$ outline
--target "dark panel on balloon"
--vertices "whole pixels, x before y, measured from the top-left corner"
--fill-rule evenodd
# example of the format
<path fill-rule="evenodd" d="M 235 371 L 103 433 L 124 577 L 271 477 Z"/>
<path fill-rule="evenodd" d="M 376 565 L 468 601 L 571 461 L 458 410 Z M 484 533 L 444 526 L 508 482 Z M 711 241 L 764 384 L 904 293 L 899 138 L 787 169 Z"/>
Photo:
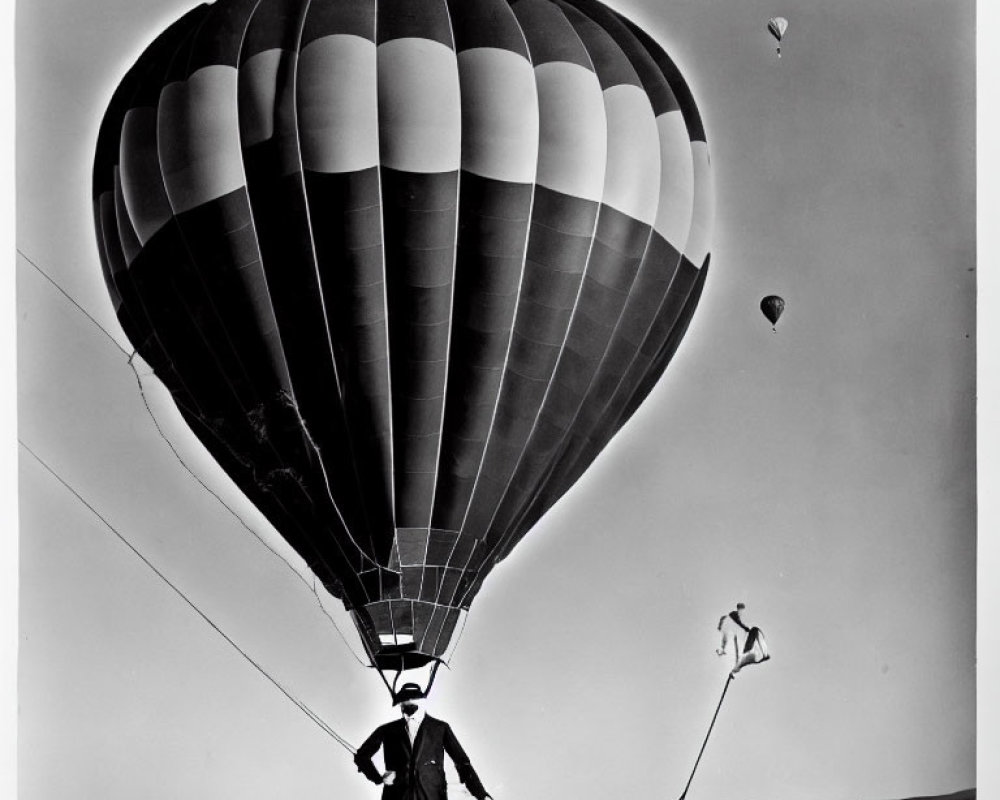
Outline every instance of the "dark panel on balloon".
<path fill-rule="evenodd" d="M 637 74 L 653 108 L 654 115 L 658 116 L 678 109 L 679 105 L 662 73 L 647 50 L 621 21 L 620 17 L 602 4 L 593 0 L 560 0 L 560 5 L 571 6 L 577 9 L 599 25 L 613 38 L 617 45 L 629 60 Z"/>
<path fill-rule="evenodd" d="M 201 32 L 210 26 L 214 4 L 205 4 L 203 13 L 197 21 L 173 48 L 169 58 L 164 59 L 162 76 L 156 79 L 161 87 L 175 81 L 185 80 L 192 72 L 191 65 L 195 50 L 197 49 Z"/>
<path fill-rule="evenodd" d="M 302 48 L 314 40 L 325 36 L 338 34 L 359 36 L 375 42 L 376 8 L 375 0 L 326 0 L 322 2 L 311 2 L 302 36 Z"/>
<path fill-rule="evenodd" d="M 170 370 L 176 376 L 157 374 L 171 390 L 182 389 L 191 396 L 195 405 L 188 411 L 198 411 L 203 404 L 206 419 L 222 419 L 227 412 L 243 414 L 259 402 L 242 365 L 211 309 L 210 301 L 203 284 L 192 263 L 176 222 L 171 221 L 152 237 L 129 271 L 130 290 L 127 305 L 131 310 L 141 312 L 149 321 L 150 329 L 155 331 L 169 357 Z"/>
<path fill-rule="evenodd" d="M 359 580 L 364 588 L 366 593 L 369 598 L 377 598 L 381 597 L 381 587 L 379 569 L 367 569 L 360 572 L 358 576 Z"/>
<path fill-rule="evenodd" d="M 430 529 L 425 563 L 429 565 L 442 566 L 446 565 L 455 546 L 458 534 L 456 532 Z"/>
<path fill-rule="evenodd" d="M 704 265 L 697 272 L 680 316 L 674 324 L 665 340 L 661 345 L 647 371 L 629 399 L 624 410 L 615 422 L 615 433 L 628 421 L 648 395 L 674 355 L 690 323 L 703 291 L 709 268 L 709 257 L 706 258 Z"/>
<path fill-rule="evenodd" d="M 479 47 L 489 47 L 507 49 L 528 58 L 527 47 L 519 25 L 507 0 L 447 0 L 451 18 L 456 52 Z"/>
<path fill-rule="evenodd" d="M 105 226 L 101 209 L 102 203 L 101 196 L 96 194 L 92 204 L 95 228 L 95 240 L 97 245 L 99 258 L 102 268 L 102 275 L 114 309 L 117 314 L 121 312 L 122 298 L 112 275 L 111 257 L 105 239 Z M 123 322 L 123 328 L 131 342 L 132 336 L 130 330 L 133 326 L 130 320 L 127 323 Z M 110 192 L 105 192 L 105 203 L 111 212 Z M 119 251 L 118 256 L 124 265 L 123 256 L 120 252 L 120 243 L 115 246 Z"/>
<path fill-rule="evenodd" d="M 416 599 L 420 596 L 420 588 L 424 571 L 423 567 L 408 567 L 404 566 L 401 571 L 402 579 L 402 594 L 403 598 Z"/>
<path fill-rule="evenodd" d="M 421 38 L 436 41 L 453 49 L 450 18 L 445 0 L 378 0 L 377 13 L 377 37 L 378 45 L 399 38 Z"/>
<path fill-rule="evenodd" d="M 311 5 L 310 0 L 260 0 L 247 27 L 244 41 L 241 50 L 240 64 L 262 52 L 275 49 L 294 50 L 298 47 L 303 16 Z"/>
<path fill-rule="evenodd" d="M 427 550 L 429 533 L 428 529 L 398 529 L 396 534 L 398 544 L 399 562 L 403 567 L 412 566 L 422 566 L 425 562 L 425 558 Z"/>
<path fill-rule="evenodd" d="M 660 236 L 654 236 L 649 259 L 650 264 L 641 275 L 642 284 L 630 300 L 630 308 L 612 346 L 611 352 L 584 410 L 572 444 L 565 455 L 563 471 L 571 476 L 576 469 L 574 463 L 584 449 L 593 448 L 607 436 L 607 418 L 616 418 L 639 374 L 647 369 L 652 356 L 682 313 L 696 275 L 693 266 L 681 257 Z M 546 489 L 553 493 L 569 489 L 564 480 L 554 476 L 552 481 L 558 488 Z"/>
<path fill-rule="evenodd" d="M 215 2 L 209 6 L 204 24 L 190 43 L 182 71 L 175 73 L 185 78 L 203 67 L 213 65 L 237 66 L 239 62 L 239 55 L 247 25 L 258 0 L 228 0 L 228 2 Z M 177 63 L 174 68 L 181 70 L 181 64 Z"/>
<path fill-rule="evenodd" d="M 464 573 L 462 569 L 449 567 L 443 570 L 437 600 L 437 602 L 444 604 L 451 605 L 455 599 L 454 595 Z"/>
<path fill-rule="evenodd" d="M 280 174 L 280 145 L 270 140 L 244 152 L 247 182 L 270 300 L 281 341 L 296 404 L 314 449 L 313 458 L 322 461 L 335 502 L 356 542 L 376 558 L 370 539 L 368 520 L 361 502 L 361 477 L 351 456 L 353 448 L 338 387 L 337 373 L 313 248 L 301 173 L 285 175 Z"/>
<path fill-rule="evenodd" d="M 705 142 L 706 138 L 701 116 L 687 83 L 673 61 L 651 37 L 625 18 L 619 17 L 622 21 L 651 55 L 668 83 L 682 112 L 691 140 Z"/>
<path fill-rule="evenodd" d="M 313 504 L 299 485 L 282 480 L 287 474 L 287 465 L 253 423 L 266 424 L 274 418 L 249 416 L 243 402 L 252 401 L 253 391 L 244 377 L 225 375 L 228 343 L 201 284 L 200 277 L 190 263 L 176 225 L 171 222 L 150 240 L 128 274 L 126 300 L 133 312 L 140 312 L 149 322 L 166 358 L 166 368 L 157 365 L 157 359 L 148 359 L 174 396 L 189 426 L 242 489 L 329 586 L 339 586 L 346 580 L 351 597 L 348 604 L 363 601 L 363 593 L 347 571 L 361 566 L 356 559 L 349 559 L 337 548 L 317 549 L 316 543 L 325 539 L 315 534 L 326 526 L 315 517 Z M 228 367 L 239 374 L 240 368 L 229 355 Z M 150 355 L 147 343 L 139 347 L 144 356 Z"/>
<path fill-rule="evenodd" d="M 336 547 L 318 547 L 319 543 L 335 541 L 336 533 L 324 530 L 301 495 L 282 498 L 276 492 L 260 493 L 260 476 L 245 459 L 236 455 L 230 447 L 206 430 L 200 420 L 187 413 L 181 401 L 179 407 L 187 422 L 212 456 L 233 480 L 241 491 L 248 496 L 295 550 L 309 563 L 311 569 L 335 597 L 340 597 L 348 609 L 360 607 L 370 599 L 357 576 L 360 565 L 348 558 Z"/>
<path fill-rule="evenodd" d="M 433 614 L 434 608 L 431 604 L 424 602 L 414 602 L 413 607 L 414 624 L 413 629 L 414 641 L 418 642 L 422 641 L 425 635 Z"/>
<path fill-rule="evenodd" d="M 549 391 L 506 496 L 497 513 L 487 537 L 488 543 L 495 544 L 514 527 L 541 487 L 547 474 L 558 467 L 559 452 L 575 425 L 577 417 L 612 340 L 650 240 L 651 227 L 604 205 L 601 210 L 586 273 L 567 338 L 551 381 Z"/>
<path fill-rule="evenodd" d="M 309 438 L 289 385 L 280 337 L 276 329 L 270 295 L 259 260 L 245 192 L 241 190 L 185 214 L 178 218 L 187 245 L 228 338 L 236 349 L 258 399 L 258 405 L 245 411 L 260 441 L 277 454 L 279 466 L 268 473 L 258 492 L 307 496 L 324 513 L 329 525 L 340 525 L 340 516 L 329 496 L 326 477 L 318 468 Z M 361 562 L 346 531 L 341 531 L 343 539 L 335 543 Z"/>
<path fill-rule="evenodd" d="M 449 609 L 439 638 L 435 646 L 436 654 L 440 655 L 445 652 L 461 618 L 460 610 L 456 609 Z"/>
<path fill-rule="evenodd" d="M 422 527 L 429 526 L 437 466 L 448 356 L 457 213 L 458 173 L 432 174 L 405 173 L 383 168 L 382 177 L 389 328 L 395 480 L 396 520 L 397 527 Z"/>
<path fill-rule="evenodd" d="M 428 604 L 421 604 L 429 613 L 424 628 L 424 634 L 421 640 L 421 649 L 436 657 L 441 657 L 447 650 L 460 618 L 460 612 L 456 609 L 449 609 L 439 606 L 432 606 Z"/>
<path fill-rule="evenodd" d="M 591 428 L 580 430 L 581 439 L 576 442 L 574 450 L 565 455 L 564 478 L 553 477 L 552 486 L 546 489 L 552 498 L 550 504 L 574 483 L 631 413 L 626 411 L 638 387 L 646 383 L 651 387 L 662 373 L 667 363 L 657 364 L 656 358 L 677 328 L 686 329 L 685 314 L 692 315 L 694 307 L 690 302 L 696 283 L 704 278 L 687 259 L 681 259 L 678 269 L 665 293 L 656 316 L 624 372 L 614 386 L 610 397 L 600 410 L 600 415 Z M 657 236 L 657 246 L 666 244 Z M 602 382 L 602 389 L 609 384 Z"/>
<path fill-rule="evenodd" d="M 280 339 L 277 332 L 260 258 L 246 190 L 240 189 L 176 217 L 185 244 L 233 347 L 251 356 L 242 360 L 243 367 L 261 397 L 290 390 Z"/>
<path fill-rule="evenodd" d="M 442 604 L 454 606 L 458 604 L 465 587 L 473 578 L 476 573 L 467 570 L 468 565 L 473 562 L 474 558 L 481 549 L 481 542 L 473 537 L 466 535 L 457 539 L 455 547 L 449 559 L 448 564 L 443 573 L 437 601 Z"/>
<path fill-rule="evenodd" d="M 391 632 L 392 628 L 391 606 L 389 602 L 377 602 L 366 606 L 366 610 L 370 615 L 373 627 L 379 632 Z"/>
<path fill-rule="evenodd" d="M 105 279 L 119 299 L 117 317 L 133 346 L 153 368 L 157 375 L 172 376 L 172 366 L 152 324 L 138 300 L 131 270 L 126 269 L 124 256 L 118 236 L 117 222 L 110 191 L 99 197 L 97 217 Z"/>
<path fill-rule="evenodd" d="M 507 183 L 462 173 L 450 365 L 433 525 L 445 529 L 460 530 L 467 510 L 494 417 L 498 393 L 510 342 L 526 245 L 533 187 Z"/>
<path fill-rule="evenodd" d="M 628 58 L 610 35 L 601 28 L 598 24 L 569 4 L 559 2 L 557 4 L 563 12 L 587 50 L 594 70 L 598 76 L 602 90 L 618 85 L 630 85 L 641 86 L 639 79 Z"/>
<path fill-rule="evenodd" d="M 443 568 L 429 566 L 424 568 L 422 580 L 419 592 L 419 599 L 428 602 L 435 602 L 439 591 L 441 575 L 443 574 Z"/>
<path fill-rule="evenodd" d="M 386 564 L 394 533 L 392 522 L 392 477 L 387 326 L 386 322 L 380 194 L 377 167 L 355 173 L 327 174 L 307 172 L 305 177 L 314 245 L 321 284 L 353 446 L 353 457 L 364 479 L 360 489 L 362 501 L 366 507 L 379 563 Z"/>
<path fill-rule="evenodd" d="M 265 0 L 249 31 L 251 36 L 264 25 L 281 32 L 282 51 L 275 90 L 272 136 L 244 150 L 244 167 L 254 224 L 263 263 L 267 289 L 298 413 L 311 450 L 309 456 L 323 472 L 322 491 L 332 503 L 331 513 L 342 519 L 354 543 L 363 548 L 374 561 L 379 557 L 372 533 L 391 527 L 381 506 L 370 519 L 361 488 L 378 480 L 369 458 L 362 465 L 352 457 L 355 451 L 342 398 L 311 227 L 301 160 L 295 102 L 297 39 L 305 3 L 293 14 L 266 16 L 270 10 L 280 8 L 276 0 Z"/>
<path fill-rule="evenodd" d="M 591 70 L 592 66 L 586 50 L 563 13 L 556 5 L 546 0 L 512 0 L 511 5 L 527 41 L 532 63 L 536 66 L 551 62 L 570 62 Z"/>
<path fill-rule="evenodd" d="M 398 571 L 380 570 L 381 580 L 381 596 L 385 599 L 398 599 L 402 597 L 401 588 L 401 575 Z"/>
<path fill-rule="evenodd" d="M 489 530 L 493 514 L 505 492 L 533 428 L 556 365 L 571 319 L 589 254 L 599 205 L 537 187 L 529 235 L 527 261 L 522 282 L 513 338 L 494 424 L 470 511 L 462 532 L 480 538 Z"/>
<path fill-rule="evenodd" d="M 440 606 L 433 606 L 430 618 L 426 625 L 423 636 L 418 645 L 421 651 L 437 655 L 438 653 L 435 646 L 439 639 L 445 622 L 447 617 L 447 609 Z"/>
<path fill-rule="evenodd" d="M 706 265 L 694 276 L 694 280 L 680 313 L 653 361 L 621 411 L 616 415 L 613 422 L 604 421 L 604 427 L 596 438 L 588 440 L 585 448 L 563 477 L 561 484 L 548 496 L 541 496 L 530 514 L 526 515 L 515 535 L 506 543 L 500 558 L 505 557 L 550 506 L 578 480 L 601 451 L 608 440 L 613 437 L 635 412 L 663 374 L 687 330 L 701 295 L 708 270 Z"/>
<path fill-rule="evenodd" d="M 127 265 L 118 231 L 117 215 L 114 200 L 113 191 L 109 189 L 96 198 L 95 207 L 97 216 L 96 221 L 100 242 L 100 248 L 106 281 L 116 286 L 116 290 L 120 296 L 122 290 L 117 285 L 119 278 L 127 272 Z"/>
<path fill-rule="evenodd" d="M 607 416 L 616 417 L 630 392 L 622 384 L 640 349 L 652 337 L 662 339 L 681 314 L 696 272 L 690 264 L 677 270 L 681 260 L 674 249 L 658 235 L 653 232 L 609 345 L 569 431 L 551 462 L 544 479 L 535 485 L 532 501 L 523 508 L 500 545 L 482 565 L 482 572 L 469 594 L 474 596 L 491 568 L 503 558 L 535 523 L 575 482 L 608 442 L 615 431 L 608 426 Z M 484 562 L 482 556 L 475 563 Z"/>
<path fill-rule="evenodd" d="M 414 631 L 413 622 L 413 601 L 405 599 L 401 601 L 394 601 L 390 602 L 393 629 L 397 635 L 413 635 Z"/>

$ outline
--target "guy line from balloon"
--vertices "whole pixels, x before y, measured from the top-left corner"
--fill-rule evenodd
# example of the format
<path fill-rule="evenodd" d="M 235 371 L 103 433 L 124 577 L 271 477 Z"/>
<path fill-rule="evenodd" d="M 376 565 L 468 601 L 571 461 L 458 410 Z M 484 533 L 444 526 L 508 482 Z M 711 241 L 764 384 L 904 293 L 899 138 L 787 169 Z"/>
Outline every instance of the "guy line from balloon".
<path fill-rule="evenodd" d="M 157 433 L 169 448 L 175 459 L 190 476 L 248 533 L 275 558 L 279 560 L 312 594 L 321 612 L 333 627 L 355 660 L 363 666 L 367 666 L 358 654 L 350 639 L 339 626 L 324 604 L 316 586 L 311 564 L 305 563 L 312 575 L 312 583 L 272 546 L 187 463 L 163 429 L 150 404 L 143 381 L 152 378 L 157 384 L 164 385 L 147 364 L 148 373 L 141 374 L 136 359 L 145 364 L 137 350 L 129 351 L 59 283 L 33 259 L 18 248 L 17 253 L 53 287 L 85 318 L 106 336 L 109 341 L 126 357 L 126 362 L 136 379 L 138 390 L 145 409 Z M 74 494 L 80 495 L 73 489 Z"/>

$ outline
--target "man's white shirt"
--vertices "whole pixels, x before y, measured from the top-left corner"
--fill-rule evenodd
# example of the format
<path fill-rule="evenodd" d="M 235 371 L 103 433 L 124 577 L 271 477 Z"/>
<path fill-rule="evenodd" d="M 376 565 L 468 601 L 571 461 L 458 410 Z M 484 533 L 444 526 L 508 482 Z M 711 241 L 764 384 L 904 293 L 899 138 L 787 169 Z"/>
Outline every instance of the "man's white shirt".
<path fill-rule="evenodd" d="M 414 744 L 417 733 L 425 715 L 425 710 L 420 708 L 412 715 L 403 717 L 411 744 Z"/>

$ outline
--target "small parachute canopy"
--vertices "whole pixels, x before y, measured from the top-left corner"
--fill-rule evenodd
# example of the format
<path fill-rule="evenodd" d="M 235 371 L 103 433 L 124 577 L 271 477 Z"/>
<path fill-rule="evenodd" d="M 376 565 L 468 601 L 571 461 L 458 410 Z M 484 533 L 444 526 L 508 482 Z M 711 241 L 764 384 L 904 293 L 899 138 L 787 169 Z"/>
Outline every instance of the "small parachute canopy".
<path fill-rule="evenodd" d="M 737 663 L 731 673 L 733 676 L 743 668 L 750 665 L 762 663 L 770 659 L 768 647 L 762 631 L 756 627 L 752 627 L 748 635 L 743 650 Z"/>
<path fill-rule="evenodd" d="M 782 17 L 771 17 L 767 24 L 767 29 L 778 42 L 781 42 L 788 26 L 788 20 Z M 777 53 L 780 58 L 781 52 L 780 43 L 777 49 Z"/>
<path fill-rule="evenodd" d="M 782 297 L 775 295 L 770 295 L 763 298 L 760 303 L 760 307 L 761 311 L 774 327 L 784 310 L 785 302 Z"/>

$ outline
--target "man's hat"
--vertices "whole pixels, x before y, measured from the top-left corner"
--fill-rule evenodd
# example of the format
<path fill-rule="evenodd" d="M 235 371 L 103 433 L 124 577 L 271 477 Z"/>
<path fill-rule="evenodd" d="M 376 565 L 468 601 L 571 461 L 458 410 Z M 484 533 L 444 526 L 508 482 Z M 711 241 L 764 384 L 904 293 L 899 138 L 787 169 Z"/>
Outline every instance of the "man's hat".
<path fill-rule="evenodd" d="M 424 698 L 425 694 L 418 684 L 414 683 L 406 683 L 395 693 L 394 706 L 407 700 Z"/>

